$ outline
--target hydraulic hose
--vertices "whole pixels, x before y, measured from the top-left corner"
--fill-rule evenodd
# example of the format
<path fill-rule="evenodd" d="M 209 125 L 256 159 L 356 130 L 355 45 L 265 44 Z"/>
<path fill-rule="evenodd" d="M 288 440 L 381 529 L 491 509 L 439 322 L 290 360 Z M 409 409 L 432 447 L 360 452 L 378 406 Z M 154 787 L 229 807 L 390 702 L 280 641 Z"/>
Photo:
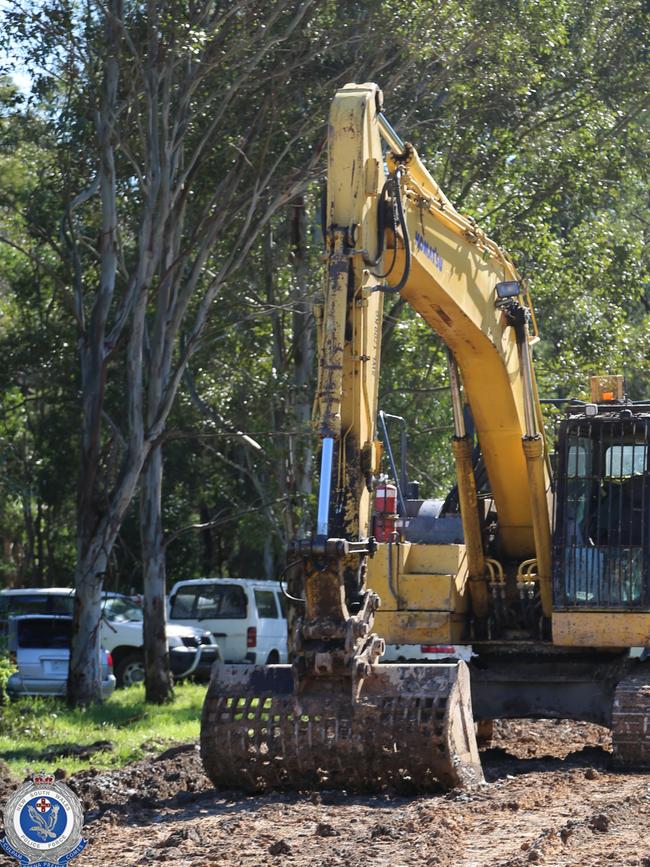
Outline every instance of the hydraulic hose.
<path fill-rule="evenodd" d="M 410 274 L 411 264 L 411 259 L 410 240 L 401 198 L 401 194 L 400 177 L 404 170 L 402 167 L 398 167 L 394 175 L 394 201 L 397 214 L 397 221 L 402 232 L 404 245 L 405 259 L 404 270 L 398 283 L 394 286 L 385 284 L 374 287 L 373 291 L 380 291 L 389 294 L 398 294 L 405 286 Z M 393 262 L 391 267 L 385 275 L 374 275 L 380 277 L 388 276 L 392 270 L 396 256 L 397 246 L 397 236 L 396 229 L 395 220 L 393 228 L 395 235 L 395 242 Z"/>

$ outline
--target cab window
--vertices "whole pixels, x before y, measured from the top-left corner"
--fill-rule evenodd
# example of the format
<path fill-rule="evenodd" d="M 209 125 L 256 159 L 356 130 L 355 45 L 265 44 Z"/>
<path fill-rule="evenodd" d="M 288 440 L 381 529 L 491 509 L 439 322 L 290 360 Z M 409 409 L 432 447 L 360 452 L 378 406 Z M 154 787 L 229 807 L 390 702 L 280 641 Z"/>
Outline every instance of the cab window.
<path fill-rule="evenodd" d="M 103 613 L 108 620 L 115 622 L 143 622 L 143 609 L 135 604 L 131 600 L 118 597 L 108 597 L 103 604 Z"/>
<path fill-rule="evenodd" d="M 644 474 L 647 461 L 647 446 L 643 444 L 618 444 L 607 448 L 605 456 L 605 476 L 619 478 L 625 478 Z"/>

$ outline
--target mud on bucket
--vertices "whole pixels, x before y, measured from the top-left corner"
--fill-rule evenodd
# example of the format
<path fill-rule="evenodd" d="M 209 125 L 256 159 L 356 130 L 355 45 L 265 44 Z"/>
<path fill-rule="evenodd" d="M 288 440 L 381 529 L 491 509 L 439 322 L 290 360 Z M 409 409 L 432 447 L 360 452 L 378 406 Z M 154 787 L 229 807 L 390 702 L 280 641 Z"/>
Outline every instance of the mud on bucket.
<path fill-rule="evenodd" d="M 350 679 L 316 681 L 315 686 L 296 698 L 291 666 L 216 665 L 204 704 L 201 729 L 201 753 L 205 771 L 215 786 L 249 790 L 339 788 L 351 791 L 380 791 L 390 788 L 407 788 L 417 791 L 470 785 L 483 779 L 472 718 L 469 673 L 464 662 L 446 665 L 374 665 L 370 676 L 364 679 L 358 701 L 352 702 Z"/>

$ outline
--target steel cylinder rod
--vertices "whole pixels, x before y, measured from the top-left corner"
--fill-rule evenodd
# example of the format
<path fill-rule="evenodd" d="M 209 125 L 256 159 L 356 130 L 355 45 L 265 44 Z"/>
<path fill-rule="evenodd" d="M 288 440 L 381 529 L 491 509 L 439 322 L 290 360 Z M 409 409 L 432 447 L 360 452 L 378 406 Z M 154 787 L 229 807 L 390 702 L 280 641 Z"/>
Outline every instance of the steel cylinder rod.
<path fill-rule="evenodd" d="M 489 612 L 488 589 L 485 576 L 486 572 L 485 558 L 479 512 L 477 491 L 472 459 L 472 437 L 467 434 L 464 421 L 463 407 L 458 370 L 453 354 L 447 351 L 455 435 L 452 440 L 452 449 L 455 461 L 458 493 L 468 565 L 469 583 L 473 612 L 479 621 L 485 620 Z"/>
<path fill-rule="evenodd" d="M 325 437 L 322 442 L 320 482 L 318 503 L 317 524 L 317 536 L 328 537 L 329 510 L 331 493 L 334 439 L 330 437 Z"/>

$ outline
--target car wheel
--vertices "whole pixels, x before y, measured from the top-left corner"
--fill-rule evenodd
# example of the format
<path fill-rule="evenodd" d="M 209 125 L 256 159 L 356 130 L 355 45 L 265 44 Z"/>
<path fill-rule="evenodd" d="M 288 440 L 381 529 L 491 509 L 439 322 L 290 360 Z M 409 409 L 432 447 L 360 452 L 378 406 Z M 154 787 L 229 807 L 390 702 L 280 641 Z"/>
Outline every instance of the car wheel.
<path fill-rule="evenodd" d="M 124 657 L 115 667 L 115 675 L 118 687 L 124 688 L 139 684 L 144 682 L 145 676 L 144 660 L 140 654 L 131 654 Z"/>
<path fill-rule="evenodd" d="M 270 652 L 266 662 L 267 665 L 272 665 L 279 664 L 280 660 L 279 654 L 277 650 L 274 650 Z"/>

